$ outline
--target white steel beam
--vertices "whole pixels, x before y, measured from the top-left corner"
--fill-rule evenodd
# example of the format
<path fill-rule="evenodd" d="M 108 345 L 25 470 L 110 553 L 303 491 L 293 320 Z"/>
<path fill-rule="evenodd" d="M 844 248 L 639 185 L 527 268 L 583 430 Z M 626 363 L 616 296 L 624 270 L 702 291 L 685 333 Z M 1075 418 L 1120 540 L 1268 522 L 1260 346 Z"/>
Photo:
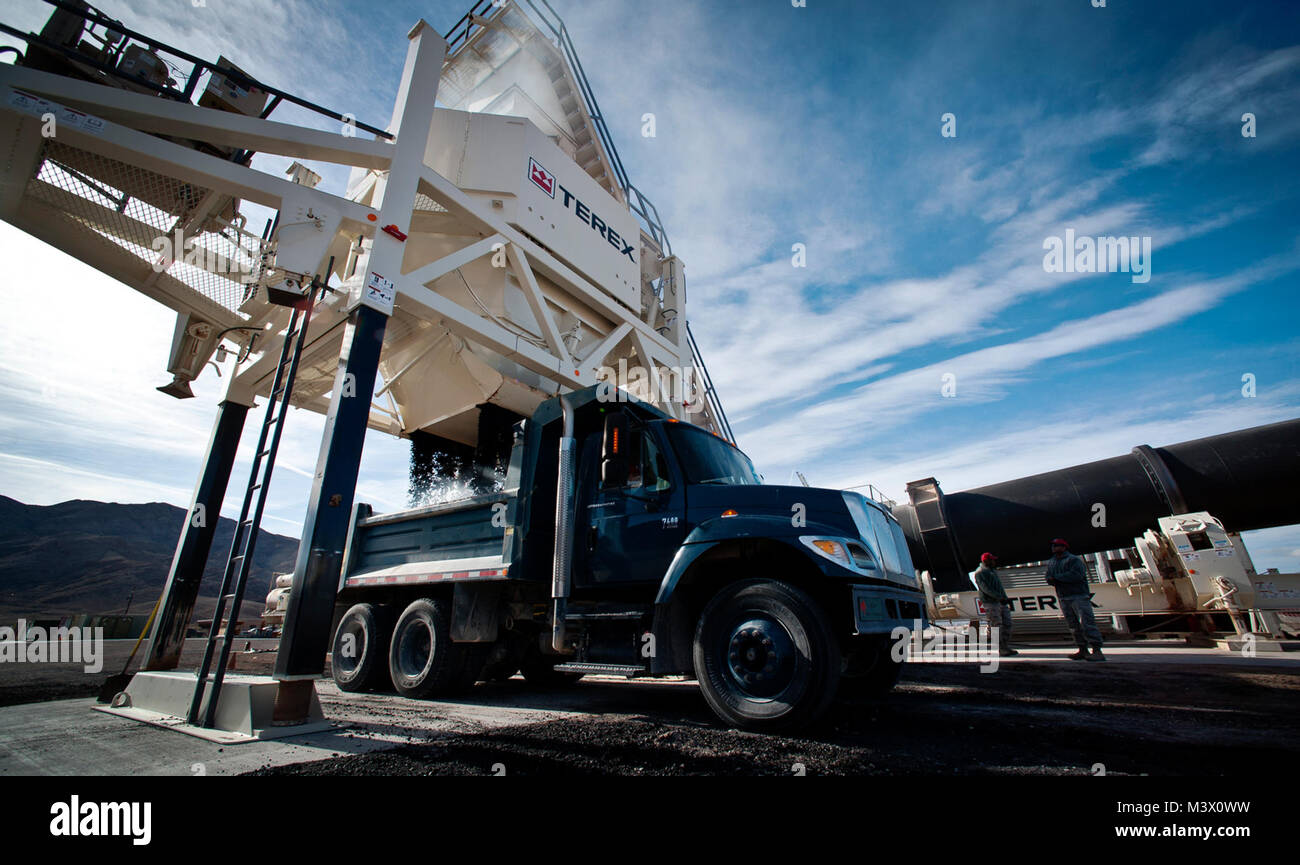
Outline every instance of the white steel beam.
<path fill-rule="evenodd" d="M 486 228 L 500 234 L 509 242 L 517 245 L 527 254 L 535 269 L 615 321 L 627 321 L 647 339 L 675 357 L 679 354 L 677 347 L 660 335 L 631 310 L 619 304 L 533 241 L 432 169 L 425 167 L 422 176 L 425 183 L 432 188 L 431 197 L 453 212 L 474 219 Z"/>
<path fill-rule="evenodd" d="M 5 66 L 0 82 L 36 93 L 104 119 L 142 131 L 198 140 L 213 144 L 339 164 L 381 169 L 388 167 L 393 146 L 387 141 L 358 138 L 176 101 L 17 66 Z"/>
<path fill-rule="evenodd" d="M 584 374 L 570 367 L 561 366 L 560 359 L 492 321 L 488 320 L 424 286 L 411 282 L 404 277 L 396 279 L 398 295 L 397 302 L 400 307 L 422 318 L 438 322 L 457 335 L 482 345 L 538 374 L 572 388 L 586 387 L 596 382 L 594 374 Z"/>
<path fill-rule="evenodd" d="M 633 330 L 630 323 L 624 322 L 613 330 L 598 344 L 584 355 L 579 363 L 592 372 L 598 371 L 605 356 L 610 352 Z"/>
<path fill-rule="evenodd" d="M 678 405 L 670 399 L 659 400 L 662 393 L 661 377 L 659 371 L 659 361 L 666 353 L 667 359 L 674 362 L 666 365 L 674 367 L 677 356 L 675 352 L 656 352 L 641 332 L 635 331 L 631 336 L 639 358 L 648 376 L 651 389 L 650 401 L 674 417 L 679 417 Z"/>
<path fill-rule="evenodd" d="M 408 49 L 389 127 L 396 135 L 389 171 L 381 192 L 378 207 L 378 226 L 395 224 L 408 230 L 420 179 L 424 169 L 423 159 L 431 132 L 438 86 L 447 48 L 446 43 L 422 18 L 408 34 Z M 367 268 L 380 274 L 400 274 L 404 248 L 403 242 L 382 231 L 375 233 Z"/>
<path fill-rule="evenodd" d="M 539 288 L 526 257 L 516 244 L 507 244 L 507 255 L 517 278 L 523 287 L 527 301 L 552 352 L 559 360 L 563 368 L 571 367 L 573 363 L 563 342 L 546 300 Z"/>
<path fill-rule="evenodd" d="M 65 125 L 57 130 L 57 140 L 86 151 L 213 189 L 278 210 L 285 196 L 304 196 L 315 205 L 341 213 L 349 234 L 370 234 L 375 232 L 375 223 L 367 218 L 374 210 L 341 197 L 275 177 L 106 120 L 97 132 L 89 132 Z M 0 110 L 5 110 L 13 88 L 3 88 Z M 4 83 L 6 66 L 0 64 L 0 88 Z"/>
<path fill-rule="evenodd" d="M 29 181 L 37 172 L 44 140 L 40 134 L 40 121 L 35 117 L 16 114 L 17 122 L 14 127 L 5 171 L 0 178 L 0 219 L 12 222 L 18 213 L 21 201 Z"/>
<path fill-rule="evenodd" d="M 493 251 L 493 247 L 499 243 L 503 244 L 505 239 L 495 234 L 420 267 L 404 275 L 406 279 L 421 285 L 426 285 Z"/>

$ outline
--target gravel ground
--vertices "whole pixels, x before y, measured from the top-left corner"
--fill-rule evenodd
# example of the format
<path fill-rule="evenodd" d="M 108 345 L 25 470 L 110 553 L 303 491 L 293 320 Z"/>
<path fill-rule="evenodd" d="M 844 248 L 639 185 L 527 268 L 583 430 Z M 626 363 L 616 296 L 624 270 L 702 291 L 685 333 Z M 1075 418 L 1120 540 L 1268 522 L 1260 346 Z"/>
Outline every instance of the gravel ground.
<path fill-rule="evenodd" d="M 586 681 L 573 688 L 570 702 L 575 711 L 598 700 L 602 714 L 470 732 L 453 732 L 379 752 L 263 769 L 253 775 L 838 775 L 1067 774 L 1236 776 L 1300 770 L 1300 744 L 1292 734 L 1300 671 L 1286 668 L 1139 664 L 1110 661 L 1106 666 L 1055 661 L 1006 664 L 997 675 L 980 675 L 974 668 L 955 665 L 912 665 L 901 684 L 885 699 L 852 707 L 840 706 L 823 728 L 805 736 L 759 735 L 728 729 L 715 722 L 695 688 L 685 686 L 642 695 L 646 685 Z M 484 701 L 527 702 L 531 691 L 523 682 L 479 686 L 477 697 Z"/>
<path fill-rule="evenodd" d="M 591 678 L 559 691 L 536 688 L 521 680 L 478 685 L 473 693 L 457 700 L 407 701 L 388 694 L 342 694 L 327 680 L 317 686 L 326 715 L 345 726 L 347 737 L 369 740 L 382 750 L 257 769 L 258 775 L 839 775 L 1068 774 L 1246 776 L 1300 771 L 1300 741 L 1294 735 L 1296 706 L 1300 704 L 1300 663 L 1239 662 L 1226 655 L 1180 660 L 1179 648 L 1160 648 L 1126 660 L 1115 653 L 1107 664 L 1087 664 L 1031 653 L 989 675 L 962 664 L 909 664 L 900 685 L 883 700 L 838 708 L 821 728 L 799 736 L 758 735 L 729 729 L 716 722 L 693 683 Z M 131 644 L 108 644 L 103 671 L 90 676 L 77 667 L 5 665 L 0 671 L 0 705 L 95 695 L 104 677 L 120 669 Z M 237 656 L 239 672 L 268 673 L 274 665 L 273 641 L 252 641 L 261 653 Z M 184 657 L 186 667 L 197 663 L 203 644 L 193 640 Z"/>

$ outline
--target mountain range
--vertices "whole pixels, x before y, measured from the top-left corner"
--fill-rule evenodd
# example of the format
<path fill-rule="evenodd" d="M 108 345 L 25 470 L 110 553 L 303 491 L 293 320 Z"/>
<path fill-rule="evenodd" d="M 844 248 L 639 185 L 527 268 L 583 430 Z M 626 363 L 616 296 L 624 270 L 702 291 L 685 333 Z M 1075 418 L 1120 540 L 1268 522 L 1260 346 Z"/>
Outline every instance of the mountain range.
<path fill-rule="evenodd" d="M 164 587 L 186 512 L 166 503 L 128 504 L 75 500 L 48 506 L 29 505 L 0 495 L 0 622 L 75 614 L 125 614 L 147 615 Z M 259 534 L 242 610 L 243 620 L 257 622 L 274 573 L 292 571 L 300 541 L 264 531 Z M 236 521 L 222 517 L 218 526 L 197 601 L 195 618 L 211 617 Z"/>

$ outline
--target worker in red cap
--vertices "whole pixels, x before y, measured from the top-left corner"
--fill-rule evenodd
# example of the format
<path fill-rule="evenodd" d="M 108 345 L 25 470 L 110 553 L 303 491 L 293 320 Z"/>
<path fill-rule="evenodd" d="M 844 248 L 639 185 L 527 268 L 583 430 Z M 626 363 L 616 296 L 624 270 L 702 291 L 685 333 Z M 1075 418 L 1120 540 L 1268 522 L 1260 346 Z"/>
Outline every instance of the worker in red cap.
<path fill-rule="evenodd" d="M 1102 638 L 1094 617 L 1086 567 L 1080 556 L 1069 553 L 1067 540 L 1056 537 L 1051 543 L 1052 557 L 1048 562 L 1045 581 L 1056 589 L 1060 607 L 1078 648 L 1077 652 L 1068 657 L 1075 660 L 1102 661 L 1106 660 L 1101 650 Z"/>
<path fill-rule="evenodd" d="M 1013 656 L 1019 653 L 1009 646 L 1012 623 L 1010 609 L 1010 599 L 1006 594 L 996 570 L 996 556 L 988 551 L 981 555 L 981 563 L 974 574 L 974 579 L 979 592 L 980 599 L 985 609 L 990 628 L 996 628 L 999 642 L 999 656 Z"/>

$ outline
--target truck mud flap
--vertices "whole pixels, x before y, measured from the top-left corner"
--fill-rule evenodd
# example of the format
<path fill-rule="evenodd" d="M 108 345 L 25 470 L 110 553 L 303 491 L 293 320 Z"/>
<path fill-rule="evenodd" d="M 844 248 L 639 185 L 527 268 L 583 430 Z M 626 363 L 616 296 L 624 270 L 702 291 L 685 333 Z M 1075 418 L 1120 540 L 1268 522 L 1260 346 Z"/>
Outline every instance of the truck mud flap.
<path fill-rule="evenodd" d="M 462 583 L 455 584 L 453 599 L 451 637 L 454 642 L 482 643 L 494 641 L 498 638 L 500 613 L 500 585 L 491 583 Z"/>

